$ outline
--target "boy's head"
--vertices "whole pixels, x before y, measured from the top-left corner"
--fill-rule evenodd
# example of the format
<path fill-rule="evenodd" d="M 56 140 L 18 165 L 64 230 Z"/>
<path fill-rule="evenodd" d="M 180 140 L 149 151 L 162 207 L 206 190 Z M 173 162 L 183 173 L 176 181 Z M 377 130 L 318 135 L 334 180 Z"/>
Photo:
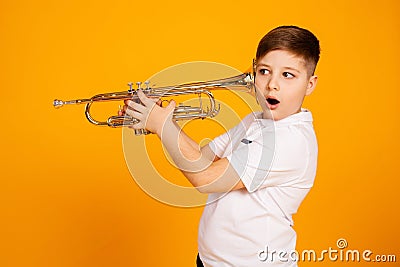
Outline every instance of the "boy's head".
<path fill-rule="evenodd" d="M 289 52 L 304 59 L 304 62 L 308 71 L 309 76 L 313 75 L 320 56 L 320 48 L 318 39 L 316 38 L 314 34 L 307 30 L 296 26 L 280 26 L 270 31 L 260 40 L 256 54 L 256 62 L 270 51 L 277 50 L 284 50 Z"/>
<path fill-rule="evenodd" d="M 257 98 L 263 110 L 263 117 L 271 119 L 278 120 L 285 118 L 300 111 L 305 96 L 311 94 L 315 87 L 317 82 L 317 76 L 313 76 L 318 61 L 320 52 L 319 41 L 310 31 L 294 26 L 282 26 L 274 29 L 264 36 L 259 43 L 256 56 L 255 67 L 255 84 L 257 91 Z"/>

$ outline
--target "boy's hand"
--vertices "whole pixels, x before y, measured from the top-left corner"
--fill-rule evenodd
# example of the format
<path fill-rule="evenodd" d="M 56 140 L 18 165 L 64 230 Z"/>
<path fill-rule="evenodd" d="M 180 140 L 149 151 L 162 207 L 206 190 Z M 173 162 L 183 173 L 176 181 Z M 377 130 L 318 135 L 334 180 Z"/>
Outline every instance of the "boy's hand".
<path fill-rule="evenodd" d="M 138 96 L 141 102 L 142 103 L 137 103 L 131 100 L 125 100 L 125 104 L 122 111 L 119 111 L 119 115 L 125 114 L 137 119 L 141 122 L 135 124 L 130 127 L 136 129 L 143 129 L 143 128 L 160 136 L 165 123 L 168 121 L 172 121 L 172 117 L 175 106 L 175 102 L 171 101 L 168 106 L 164 108 L 160 106 L 161 103 L 159 99 L 151 98 L 147 97 L 140 89 L 138 92 Z"/>

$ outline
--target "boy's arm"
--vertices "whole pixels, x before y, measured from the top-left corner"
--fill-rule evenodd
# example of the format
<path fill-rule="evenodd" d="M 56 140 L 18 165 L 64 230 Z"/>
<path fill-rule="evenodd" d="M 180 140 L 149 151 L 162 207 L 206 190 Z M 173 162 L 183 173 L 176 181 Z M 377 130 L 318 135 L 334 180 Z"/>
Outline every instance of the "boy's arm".
<path fill-rule="evenodd" d="M 244 186 L 235 170 L 231 166 L 226 158 L 217 159 L 208 145 L 204 146 L 202 149 L 175 124 L 171 120 L 167 120 L 160 134 L 157 133 L 166 149 L 178 167 L 189 181 L 201 192 L 205 193 L 220 192 L 225 192 L 239 189 L 244 187 Z"/>
<path fill-rule="evenodd" d="M 177 124 L 173 122 L 172 117 L 175 106 L 173 101 L 165 108 L 159 107 L 141 92 L 138 93 L 143 105 L 138 104 L 131 101 L 127 103 L 133 110 L 127 109 L 125 113 L 140 120 L 140 123 L 134 125 L 133 128 L 145 128 L 158 135 L 166 149 L 175 163 L 185 176 L 199 191 L 204 193 L 223 192 L 240 189 L 244 187 L 239 176 L 226 158 L 218 159 L 207 144 L 202 148 L 184 132 Z"/>

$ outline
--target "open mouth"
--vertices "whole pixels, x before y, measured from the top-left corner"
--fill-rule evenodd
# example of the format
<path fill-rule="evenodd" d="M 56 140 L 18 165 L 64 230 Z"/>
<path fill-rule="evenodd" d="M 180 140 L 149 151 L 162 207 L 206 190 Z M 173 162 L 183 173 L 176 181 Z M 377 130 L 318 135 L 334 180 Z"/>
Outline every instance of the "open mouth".
<path fill-rule="evenodd" d="M 276 99 L 272 98 L 268 98 L 266 99 L 269 104 L 272 105 L 276 105 L 280 103 L 280 101 Z"/>

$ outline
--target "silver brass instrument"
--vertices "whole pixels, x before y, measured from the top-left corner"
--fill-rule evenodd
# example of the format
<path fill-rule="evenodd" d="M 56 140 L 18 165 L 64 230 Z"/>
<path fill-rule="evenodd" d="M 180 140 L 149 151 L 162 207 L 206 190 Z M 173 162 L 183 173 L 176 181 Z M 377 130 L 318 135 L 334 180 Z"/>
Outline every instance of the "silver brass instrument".
<path fill-rule="evenodd" d="M 114 127 L 130 126 L 139 122 L 138 120 L 127 115 L 121 116 L 111 116 L 105 121 L 101 121 L 94 119 L 90 113 L 90 108 L 94 102 L 117 101 L 125 100 L 129 99 L 140 103 L 140 101 L 137 95 L 137 90 L 142 90 L 147 97 L 152 97 L 156 98 L 194 94 L 199 96 L 199 106 L 195 107 L 180 104 L 176 106 L 172 116 L 176 120 L 182 120 L 204 118 L 208 117 L 212 118 L 218 114 L 220 109 L 215 100 L 211 90 L 226 89 L 244 91 L 242 90 L 251 91 L 254 86 L 254 77 L 252 73 L 244 73 L 239 75 L 222 79 L 203 82 L 187 83 L 174 86 L 157 87 L 153 88 L 149 86 L 149 82 L 145 81 L 145 87 L 141 89 L 141 82 L 137 82 L 137 89 L 133 88 L 133 84 L 129 83 L 129 90 L 125 91 L 99 94 L 87 99 L 79 99 L 66 101 L 55 99 L 53 103 L 55 108 L 59 108 L 65 105 L 76 104 L 86 104 L 85 111 L 85 115 L 89 122 L 95 125 Z M 203 95 L 207 96 L 210 104 L 204 109 L 201 97 Z M 148 134 L 145 129 L 135 130 L 135 135 Z"/>

